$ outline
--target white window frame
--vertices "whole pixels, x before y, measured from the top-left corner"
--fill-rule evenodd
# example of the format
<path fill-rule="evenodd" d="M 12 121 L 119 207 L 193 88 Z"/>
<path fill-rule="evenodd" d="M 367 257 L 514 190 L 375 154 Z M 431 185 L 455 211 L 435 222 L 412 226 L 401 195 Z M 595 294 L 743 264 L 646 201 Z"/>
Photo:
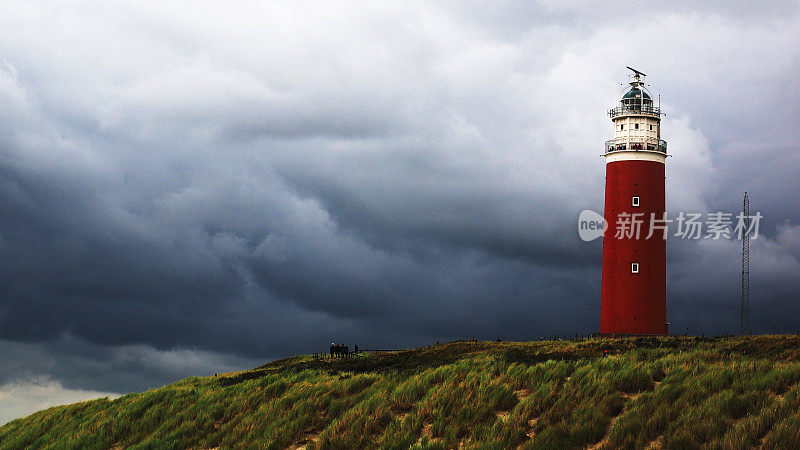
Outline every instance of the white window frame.
<path fill-rule="evenodd" d="M 631 273 L 634 274 L 638 274 L 639 272 L 640 267 L 638 262 L 632 262 L 631 265 Z"/>
<path fill-rule="evenodd" d="M 631 203 L 633 207 L 639 207 L 640 205 L 640 197 L 638 196 L 633 196 L 632 199 L 632 203 Z"/>

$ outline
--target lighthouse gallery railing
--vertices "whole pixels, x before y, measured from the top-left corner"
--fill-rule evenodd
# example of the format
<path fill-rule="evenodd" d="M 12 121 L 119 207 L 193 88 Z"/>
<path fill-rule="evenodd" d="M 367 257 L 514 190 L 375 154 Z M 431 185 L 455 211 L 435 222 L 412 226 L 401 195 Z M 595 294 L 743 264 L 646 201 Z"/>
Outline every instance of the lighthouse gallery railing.
<path fill-rule="evenodd" d="M 609 110 L 608 113 L 611 118 L 623 115 L 643 115 L 659 117 L 661 116 L 660 107 L 656 107 L 647 105 L 634 105 L 630 106 L 619 106 Z"/>
<path fill-rule="evenodd" d="M 633 138 L 630 140 L 619 139 L 611 140 L 605 142 L 605 152 L 608 153 L 618 151 L 653 151 L 667 154 L 667 142 L 663 140 L 656 141 L 655 139 L 637 139 Z"/>

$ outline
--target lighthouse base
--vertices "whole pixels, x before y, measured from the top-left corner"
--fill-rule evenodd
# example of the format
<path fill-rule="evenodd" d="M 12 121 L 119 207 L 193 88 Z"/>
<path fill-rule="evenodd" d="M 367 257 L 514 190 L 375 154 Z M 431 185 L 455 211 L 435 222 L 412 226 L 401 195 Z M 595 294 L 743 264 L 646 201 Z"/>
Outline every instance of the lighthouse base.
<path fill-rule="evenodd" d="M 662 229 L 650 234 L 664 217 L 665 205 L 665 156 L 648 154 L 646 160 L 636 152 L 618 152 L 623 154 L 610 155 L 606 167 L 606 184 L 604 217 L 608 224 L 603 240 L 603 249 L 600 333 L 604 335 L 666 335 L 668 331 L 666 316 L 666 242 Z"/>

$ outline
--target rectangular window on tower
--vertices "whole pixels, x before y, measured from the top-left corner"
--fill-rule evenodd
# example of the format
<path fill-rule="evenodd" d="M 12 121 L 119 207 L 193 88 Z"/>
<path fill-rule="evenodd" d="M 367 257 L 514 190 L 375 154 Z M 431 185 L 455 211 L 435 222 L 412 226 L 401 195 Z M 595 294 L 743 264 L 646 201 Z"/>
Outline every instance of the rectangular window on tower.
<path fill-rule="evenodd" d="M 639 273 L 639 264 L 638 262 L 634 262 L 632 263 L 631 264 L 631 273 L 635 274 Z"/>
<path fill-rule="evenodd" d="M 639 207 L 640 205 L 640 197 L 638 196 L 633 196 L 632 199 L 632 206 L 635 207 Z"/>
<path fill-rule="evenodd" d="M 635 129 L 639 130 L 637 129 L 639 129 L 639 125 L 637 122 L 635 125 Z"/>
<path fill-rule="evenodd" d="M 651 131 L 653 130 L 653 126 L 651 123 L 649 126 L 649 130 Z"/>
<path fill-rule="evenodd" d="M 620 124 L 620 130 L 624 130 L 624 124 Z"/>

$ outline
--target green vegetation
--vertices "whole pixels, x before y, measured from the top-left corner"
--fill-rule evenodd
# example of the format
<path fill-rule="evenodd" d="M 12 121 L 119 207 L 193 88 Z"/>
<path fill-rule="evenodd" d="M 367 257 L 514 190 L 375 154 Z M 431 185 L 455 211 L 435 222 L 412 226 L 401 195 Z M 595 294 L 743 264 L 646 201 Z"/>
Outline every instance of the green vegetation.
<path fill-rule="evenodd" d="M 50 447 L 111 448 L 117 447 L 194 448 L 233 447 L 306 448 L 451 448 L 460 446 L 487 448 L 694 448 L 702 445 L 722 449 L 763 447 L 800 448 L 800 338 L 792 336 L 764 336 L 749 338 L 698 338 L 682 337 L 522 343 L 457 342 L 400 352 L 332 360 L 302 356 L 274 362 L 249 371 L 205 378 L 191 378 L 144 393 L 51 408 L 0 427 L 0 448 Z"/>

